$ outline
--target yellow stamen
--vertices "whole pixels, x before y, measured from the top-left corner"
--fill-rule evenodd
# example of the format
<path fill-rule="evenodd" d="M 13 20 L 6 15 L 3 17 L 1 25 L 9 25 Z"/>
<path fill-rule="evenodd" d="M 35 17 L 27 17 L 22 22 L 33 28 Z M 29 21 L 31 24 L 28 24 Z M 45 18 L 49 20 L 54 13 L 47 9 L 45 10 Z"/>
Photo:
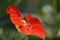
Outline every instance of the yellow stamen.
<path fill-rule="evenodd" d="M 15 25 L 16 28 L 20 33 L 21 31 L 19 27 L 19 25 Z M 27 25 L 26 21 L 24 20 L 23 19 L 23 24 L 26 25 Z"/>
<path fill-rule="evenodd" d="M 24 20 L 23 19 L 23 23 L 26 27 L 27 24 L 28 23 Z"/>
<path fill-rule="evenodd" d="M 18 25 L 15 25 L 16 28 L 20 33 L 21 31 Z"/>
<path fill-rule="evenodd" d="M 23 20 L 23 23 L 26 24 L 26 22 L 27 21 Z"/>

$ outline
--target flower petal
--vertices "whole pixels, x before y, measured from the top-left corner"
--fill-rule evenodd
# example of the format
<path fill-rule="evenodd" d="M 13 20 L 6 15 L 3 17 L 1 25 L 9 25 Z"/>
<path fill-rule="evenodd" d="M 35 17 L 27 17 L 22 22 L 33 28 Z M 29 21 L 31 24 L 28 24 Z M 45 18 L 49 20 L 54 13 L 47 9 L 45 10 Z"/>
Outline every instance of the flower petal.
<path fill-rule="evenodd" d="M 22 25 L 23 16 L 19 10 L 18 11 L 17 7 L 13 6 L 9 6 L 6 11 L 8 15 L 9 14 L 10 14 L 10 18 L 13 24 L 16 25 Z"/>
<path fill-rule="evenodd" d="M 18 28 L 22 31 L 20 32 L 26 35 L 30 35 L 31 33 L 31 29 L 30 28 L 26 26 L 23 26 Z"/>
<path fill-rule="evenodd" d="M 34 24 L 36 25 L 32 25 L 32 34 L 37 36 L 43 39 L 44 39 L 46 35 L 46 31 L 45 30 L 41 24 Z"/>
<path fill-rule="evenodd" d="M 6 11 L 7 13 L 8 14 L 19 17 L 21 19 L 23 19 L 23 15 L 22 14 L 18 9 L 17 7 L 13 6 L 9 6 Z"/>
<path fill-rule="evenodd" d="M 31 24 L 41 23 L 40 22 L 36 17 L 32 17 L 30 14 L 27 14 L 26 17 L 27 22 Z"/>
<path fill-rule="evenodd" d="M 10 15 L 11 22 L 15 25 L 23 25 L 23 24 L 22 20 L 18 19 L 20 18 L 12 15 Z"/>

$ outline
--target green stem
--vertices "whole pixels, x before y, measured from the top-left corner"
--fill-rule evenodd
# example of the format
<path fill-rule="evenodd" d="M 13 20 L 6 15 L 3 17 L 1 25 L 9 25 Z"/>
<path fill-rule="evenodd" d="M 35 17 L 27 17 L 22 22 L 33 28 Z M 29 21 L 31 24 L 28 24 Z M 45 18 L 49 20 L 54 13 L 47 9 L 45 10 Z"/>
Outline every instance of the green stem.
<path fill-rule="evenodd" d="M 15 40 L 17 40 L 18 36 L 18 31 L 15 36 Z"/>
<path fill-rule="evenodd" d="M 24 40 L 28 40 L 28 36 L 26 36 Z"/>

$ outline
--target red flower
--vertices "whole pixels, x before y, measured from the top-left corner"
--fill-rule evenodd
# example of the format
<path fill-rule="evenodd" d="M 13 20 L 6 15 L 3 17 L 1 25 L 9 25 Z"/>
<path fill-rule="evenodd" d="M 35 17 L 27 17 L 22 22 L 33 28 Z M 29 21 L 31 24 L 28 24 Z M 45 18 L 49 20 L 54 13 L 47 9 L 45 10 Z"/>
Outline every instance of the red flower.
<path fill-rule="evenodd" d="M 43 39 L 44 37 L 45 39 L 46 33 L 45 29 L 44 29 L 42 24 L 41 23 L 37 18 L 32 16 L 29 14 L 26 15 L 26 20 L 23 19 L 23 16 L 21 12 L 14 6 L 9 6 L 11 7 L 8 7 L 6 11 L 7 11 L 7 15 L 8 13 L 12 22 L 16 27 L 18 31 L 24 34 L 29 35 L 35 35 Z"/>

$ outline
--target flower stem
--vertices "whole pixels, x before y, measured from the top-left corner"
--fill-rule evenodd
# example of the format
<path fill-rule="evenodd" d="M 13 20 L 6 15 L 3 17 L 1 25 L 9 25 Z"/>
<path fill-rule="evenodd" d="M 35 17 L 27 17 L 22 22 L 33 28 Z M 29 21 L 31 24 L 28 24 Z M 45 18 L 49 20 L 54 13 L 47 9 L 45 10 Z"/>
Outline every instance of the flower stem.
<path fill-rule="evenodd" d="M 28 40 L 28 36 L 26 36 L 24 40 Z"/>
<path fill-rule="evenodd" d="M 15 40 L 17 40 L 18 36 L 18 31 L 15 36 Z"/>

